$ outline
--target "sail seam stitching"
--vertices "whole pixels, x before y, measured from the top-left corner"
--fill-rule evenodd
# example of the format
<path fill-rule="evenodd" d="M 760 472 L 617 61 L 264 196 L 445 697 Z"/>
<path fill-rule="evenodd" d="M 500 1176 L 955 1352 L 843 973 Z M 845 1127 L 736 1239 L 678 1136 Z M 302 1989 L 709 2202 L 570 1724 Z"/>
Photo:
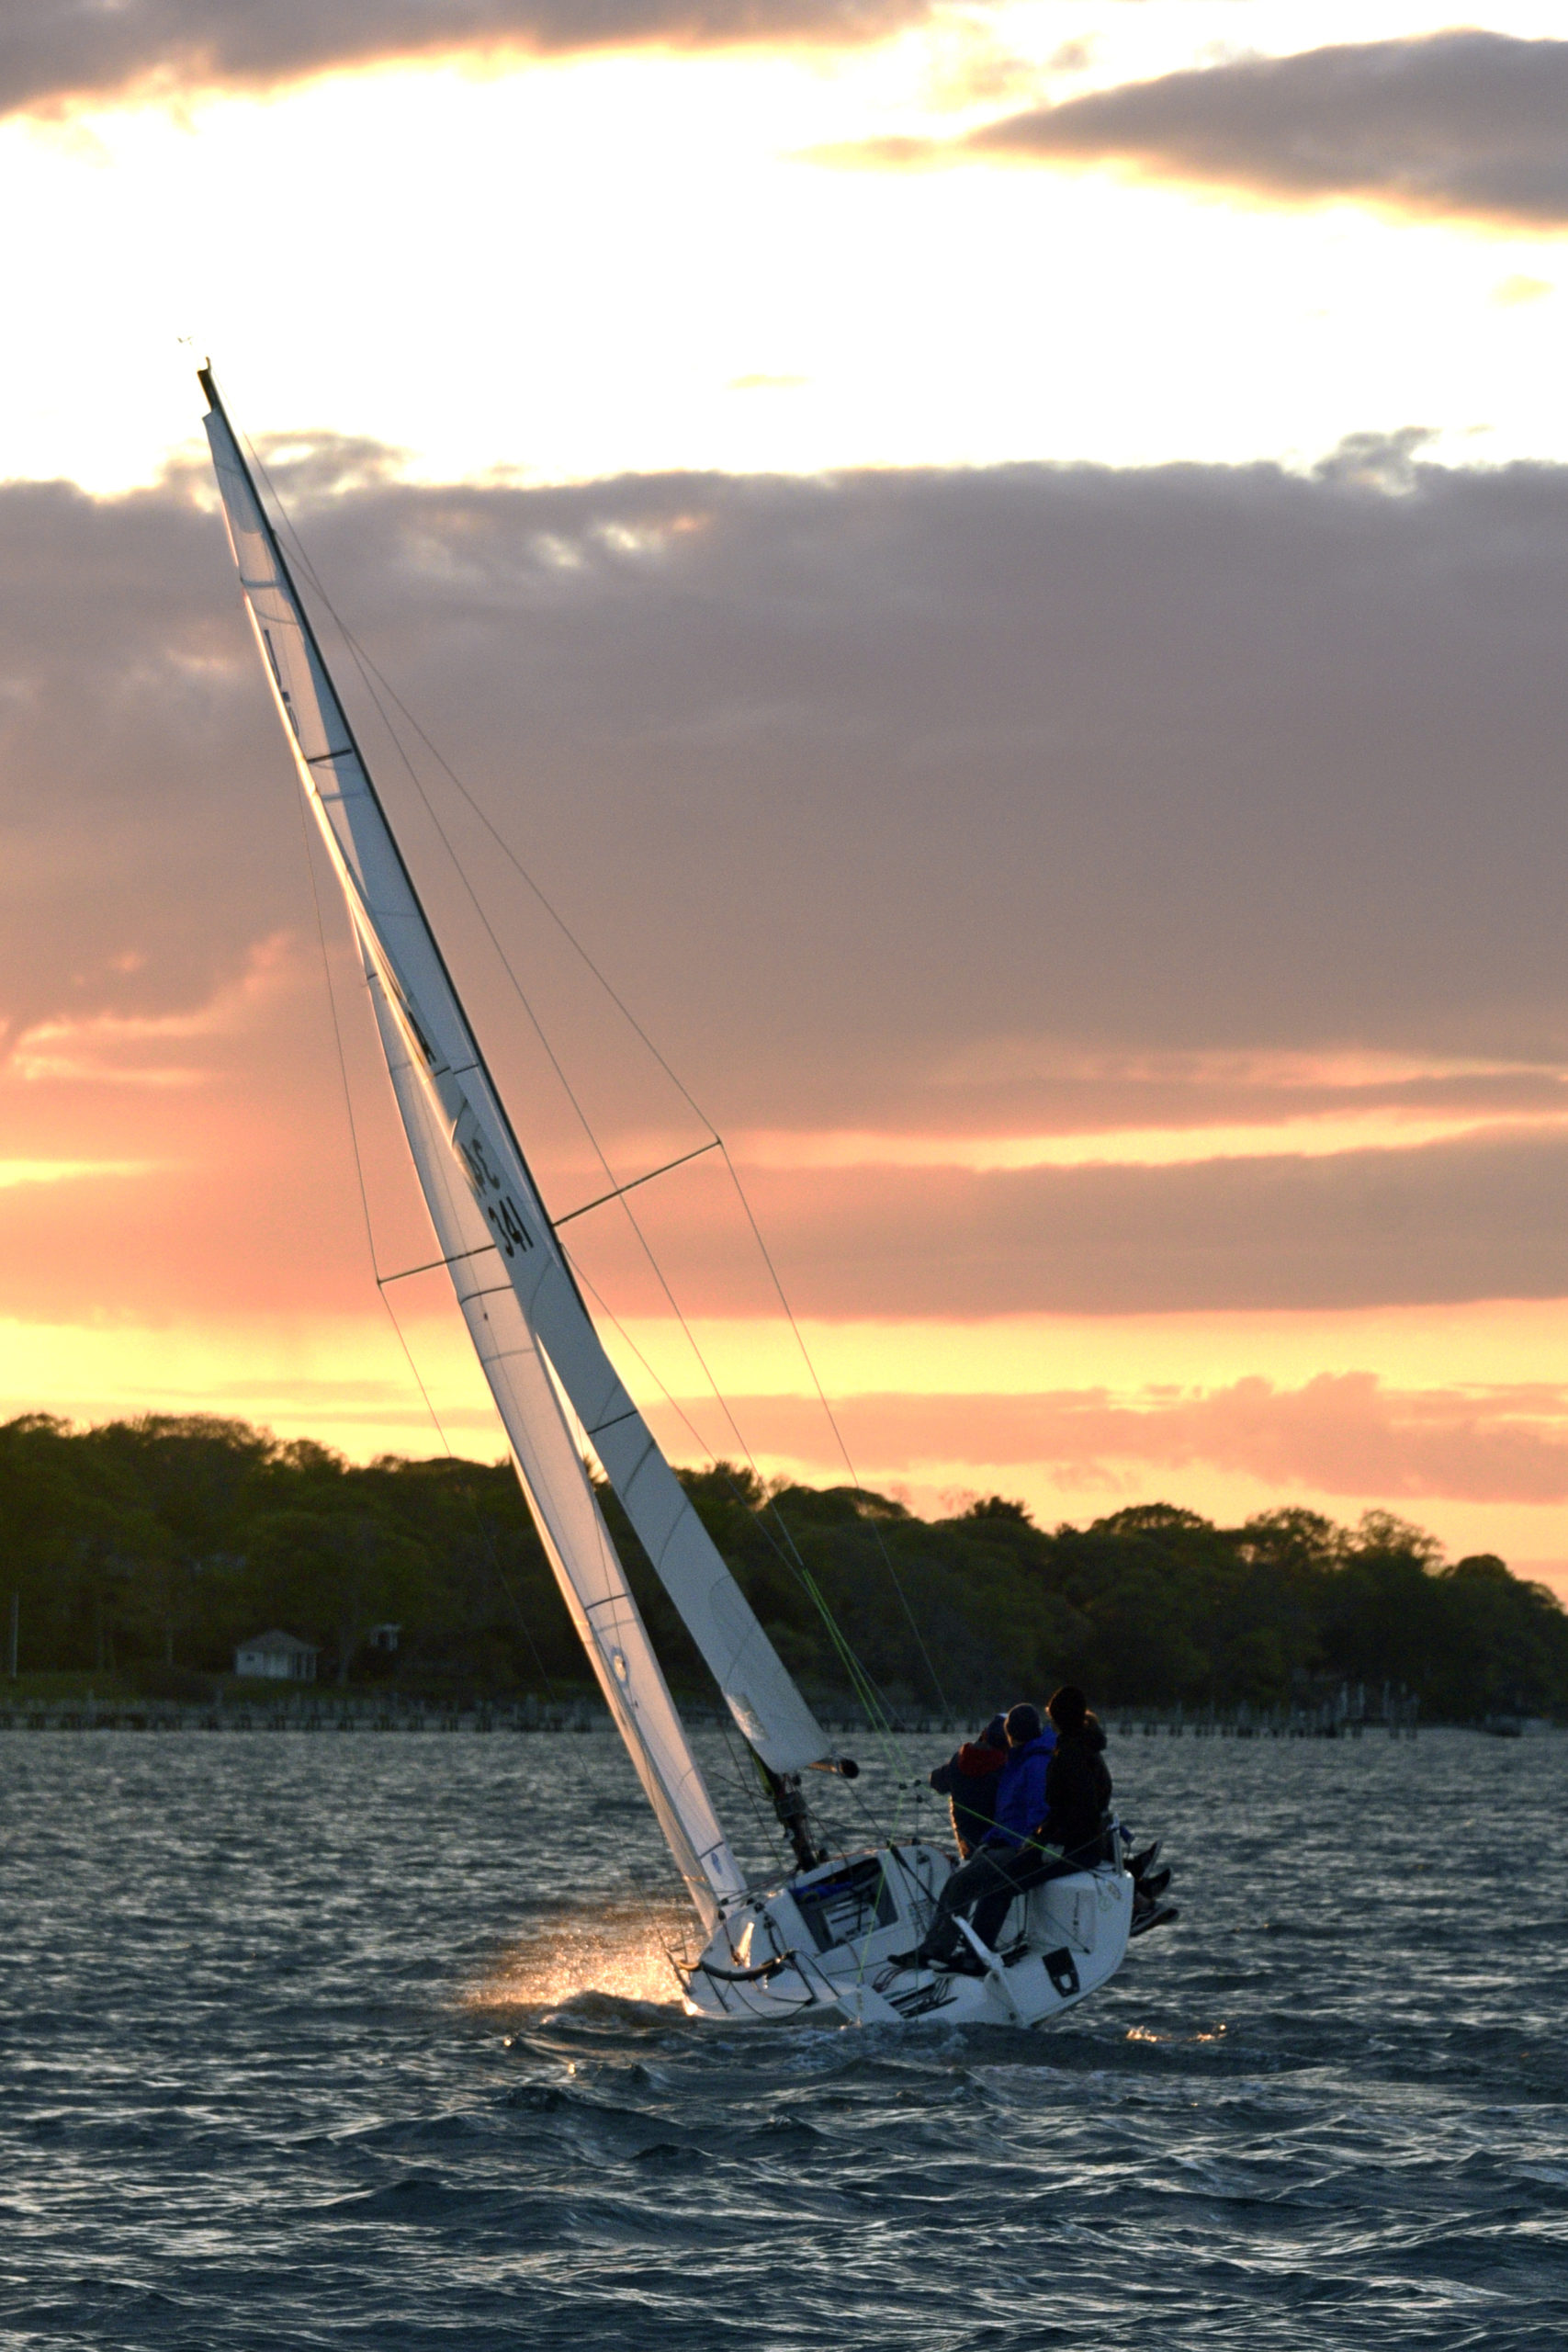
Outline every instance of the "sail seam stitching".
<path fill-rule="evenodd" d="M 588 1434 L 592 1437 L 596 1437 L 602 1432 L 626 1421 L 639 1417 L 635 1404 L 626 1411 L 588 1426 Z"/>

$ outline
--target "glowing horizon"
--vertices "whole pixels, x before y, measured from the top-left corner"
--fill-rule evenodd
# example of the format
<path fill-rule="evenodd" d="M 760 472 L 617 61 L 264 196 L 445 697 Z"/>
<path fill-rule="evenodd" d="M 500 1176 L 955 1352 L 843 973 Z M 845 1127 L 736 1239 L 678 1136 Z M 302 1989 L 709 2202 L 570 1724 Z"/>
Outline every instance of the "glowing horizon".
<path fill-rule="evenodd" d="M 1243 55 L 1235 0 L 1011 0 L 982 15 L 890 4 L 847 31 L 828 0 L 782 0 L 706 46 L 647 4 L 592 52 L 544 0 L 506 41 L 412 48 L 397 17 L 291 35 L 264 67 L 181 35 L 167 51 L 62 51 L 32 93 L 0 90 L 0 193 L 30 232 L 12 258 L 19 338 L 0 451 L 8 808 L 0 1193 L 0 1410 L 223 1412 L 370 1454 L 500 1446 L 494 1418 L 439 1284 L 394 1290 L 436 1421 L 376 1299 L 357 1178 L 383 1275 L 429 1254 L 330 903 L 325 985 L 289 778 L 237 609 L 198 438 L 193 365 L 210 351 L 355 631 L 471 786 L 490 832 L 434 765 L 371 752 L 558 1212 L 608 1188 L 552 1067 L 568 1068 L 618 1182 L 700 1142 L 696 1115 L 593 994 L 496 844 L 515 847 L 720 1121 L 864 1476 L 927 1509 L 992 1489 L 1077 1521 L 1157 1493 L 1227 1520 L 1297 1499 L 1345 1521 L 1388 1504 L 1462 1550 L 1568 1560 L 1568 1018 L 1555 952 L 1562 729 L 1550 620 L 1568 509 L 1568 429 L 1553 399 L 1568 280 L 1540 131 L 1510 113 L 1496 43 L 1567 51 L 1544 4 L 1511 6 L 1467 50 L 1416 0 L 1248 0 Z M 841 1475 L 723 1170 L 711 1159 L 636 1195 L 638 1214 L 768 1475 Z M 627 1225 L 569 1228 L 678 1459 L 726 1452 L 725 1430 Z M 1319 51 L 1343 44 L 1381 110 L 1362 143 L 1325 135 Z M 1292 193 L 1257 141 L 1277 104 L 1312 146 L 1320 177 Z M 290 296 L 235 258 L 260 188 Z M 444 861 L 447 839 L 479 892 L 496 953 Z"/>

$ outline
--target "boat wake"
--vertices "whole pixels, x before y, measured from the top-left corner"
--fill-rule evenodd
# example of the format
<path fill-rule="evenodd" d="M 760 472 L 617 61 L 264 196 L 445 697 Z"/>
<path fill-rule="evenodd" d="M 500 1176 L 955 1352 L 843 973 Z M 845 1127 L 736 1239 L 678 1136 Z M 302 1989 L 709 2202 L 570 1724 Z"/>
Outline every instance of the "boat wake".
<path fill-rule="evenodd" d="M 592 1913 L 572 1909 L 538 1922 L 502 1955 L 496 1968 L 464 1995 L 464 2006 L 469 2009 L 551 2008 L 587 1995 L 681 2010 L 681 1990 L 668 1954 L 684 1939 L 689 1924 L 685 1912 L 672 1906 L 651 1909 L 647 1903 L 628 1901 L 597 1905 Z"/>

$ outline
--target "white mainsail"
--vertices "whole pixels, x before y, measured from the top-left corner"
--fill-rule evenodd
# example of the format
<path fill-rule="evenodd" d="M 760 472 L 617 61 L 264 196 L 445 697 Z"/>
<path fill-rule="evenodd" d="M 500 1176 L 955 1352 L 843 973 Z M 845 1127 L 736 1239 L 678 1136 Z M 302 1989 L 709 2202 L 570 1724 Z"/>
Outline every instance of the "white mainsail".
<path fill-rule="evenodd" d="M 714 1545 L 601 1344 L 536 1191 L 371 783 L 280 549 L 208 370 L 201 370 L 208 435 L 247 607 L 307 794 L 348 903 L 409 1144 L 441 1249 L 513 1449 L 516 1467 L 542 1540 L 606 1698 L 700 1911 L 710 1919 L 743 1888 L 606 1530 L 557 1388 L 564 1395 L 745 1736 L 773 1772 L 789 1775 L 831 1756 L 829 1743 Z"/>

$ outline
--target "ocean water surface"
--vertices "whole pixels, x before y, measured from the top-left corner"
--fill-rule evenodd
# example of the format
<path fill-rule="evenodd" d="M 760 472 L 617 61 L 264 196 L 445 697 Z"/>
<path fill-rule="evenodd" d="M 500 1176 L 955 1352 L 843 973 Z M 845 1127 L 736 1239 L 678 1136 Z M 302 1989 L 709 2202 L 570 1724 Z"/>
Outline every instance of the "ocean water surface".
<path fill-rule="evenodd" d="M 0 2345 L 279 2352 L 283 2346 L 695 2348 L 733 2332 L 750 2352 L 1032 2352 L 1032 2347 L 1557 2347 L 1568 2341 L 1568 1735 L 1506 1742 L 1458 1731 L 1340 1743 L 1112 1738 L 1122 1810 L 1176 1862 L 1182 1921 L 1135 1944 L 1115 1984 L 1051 2030 L 712 2027 L 682 2016 L 660 1939 L 682 1917 L 657 1834 L 610 1736 L 104 1733 L 0 1733 Z M 861 1784 L 874 1804 L 944 1744 L 908 1740 Z"/>

